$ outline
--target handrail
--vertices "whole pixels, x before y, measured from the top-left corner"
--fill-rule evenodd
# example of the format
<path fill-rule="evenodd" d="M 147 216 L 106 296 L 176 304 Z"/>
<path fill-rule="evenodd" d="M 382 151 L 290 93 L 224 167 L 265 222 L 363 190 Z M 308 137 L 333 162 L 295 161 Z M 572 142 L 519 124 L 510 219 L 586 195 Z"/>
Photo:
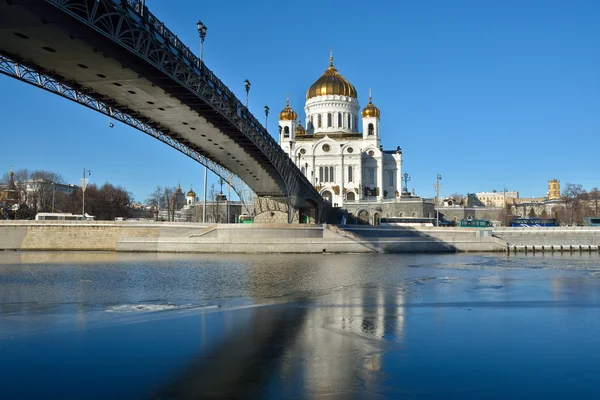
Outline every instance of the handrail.
<path fill-rule="evenodd" d="M 208 83 L 238 111 L 238 116 L 249 121 L 250 125 L 270 146 L 274 150 L 283 158 L 287 158 L 289 163 L 289 157 L 263 126 L 249 110 L 217 76 L 186 46 L 179 39 L 173 32 L 166 27 L 164 23 L 151 13 L 141 0 L 123 0 L 120 5 L 125 6 L 138 17 L 142 23 L 146 23 L 148 28 L 160 36 L 163 40 L 174 48 L 187 62 L 190 66 L 199 72 L 199 76 Z M 297 168 L 296 175 L 302 178 L 305 184 L 312 185 L 304 174 L 297 172 L 301 171 Z"/>

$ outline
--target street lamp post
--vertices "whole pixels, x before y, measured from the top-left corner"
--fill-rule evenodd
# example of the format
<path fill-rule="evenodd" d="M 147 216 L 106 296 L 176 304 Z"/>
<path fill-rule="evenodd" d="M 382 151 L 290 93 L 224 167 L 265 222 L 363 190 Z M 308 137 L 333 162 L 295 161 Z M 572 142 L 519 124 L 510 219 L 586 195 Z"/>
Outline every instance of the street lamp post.
<path fill-rule="evenodd" d="M 52 212 L 55 212 L 55 184 L 56 183 L 52 182 L 53 191 L 52 195 L 53 193 L 52 200 Z"/>
<path fill-rule="evenodd" d="M 246 108 L 248 108 L 248 102 L 249 92 L 251 84 L 247 78 L 244 82 L 244 84 L 246 92 Z"/>
<path fill-rule="evenodd" d="M 200 55 L 199 59 L 201 65 L 202 62 L 203 52 L 203 46 L 204 40 L 206 36 L 207 28 L 201 21 L 197 21 L 197 27 L 200 39 Z"/>
<path fill-rule="evenodd" d="M 200 68 L 202 63 L 203 55 L 203 44 L 206 36 L 207 28 L 201 21 L 197 21 L 197 27 L 200 39 L 200 52 L 199 63 L 198 67 Z M 204 184 L 203 207 L 203 215 L 202 222 L 206 224 L 206 212 L 207 202 L 206 198 L 207 188 L 207 168 L 205 165 L 204 172 Z"/>
<path fill-rule="evenodd" d="M 266 104 L 264 107 L 265 115 L 265 127 L 268 131 L 268 122 L 269 108 Z"/>
<path fill-rule="evenodd" d="M 223 184 L 226 182 L 222 179 L 224 178 L 219 178 L 218 183 L 220 186 L 220 191 L 216 198 L 217 202 L 217 223 L 219 222 L 218 217 L 219 219 L 219 200 L 222 200 L 223 194 L 222 190 Z M 222 219 L 221 217 L 220 223 L 223 223 Z"/>
<path fill-rule="evenodd" d="M 228 185 L 228 189 L 227 206 L 227 223 L 231 223 L 230 212 L 230 203 L 231 189 L 231 185 Z"/>
<path fill-rule="evenodd" d="M 89 176 L 91 175 L 91 171 L 84 168 L 83 171 L 83 178 L 81 179 L 82 195 L 82 215 L 85 219 L 85 193 L 87 185 L 88 180 L 86 177 L 86 172 L 88 177 Z"/>
<path fill-rule="evenodd" d="M 206 224 L 206 218 L 207 198 L 207 166 L 205 166 L 204 173 L 204 184 L 203 207 L 203 215 L 202 222 Z"/>
<path fill-rule="evenodd" d="M 439 182 L 442 178 L 440 174 L 436 172 L 436 182 L 434 185 L 436 192 L 434 207 L 436 216 L 436 226 L 440 225 L 439 224 L 439 214 L 438 209 L 439 193 L 440 187 L 443 185 Z"/>

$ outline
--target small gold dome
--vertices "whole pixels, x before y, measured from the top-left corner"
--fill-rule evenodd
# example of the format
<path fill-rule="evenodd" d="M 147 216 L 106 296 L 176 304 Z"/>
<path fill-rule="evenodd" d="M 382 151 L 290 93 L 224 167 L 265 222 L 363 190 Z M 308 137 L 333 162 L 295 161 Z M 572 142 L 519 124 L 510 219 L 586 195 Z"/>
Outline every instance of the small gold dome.
<path fill-rule="evenodd" d="M 362 114 L 361 112 L 363 118 L 371 117 L 375 117 L 379 118 L 380 116 L 380 110 L 372 103 L 372 99 L 371 92 L 369 94 L 369 102 L 362 111 Z"/>
<path fill-rule="evenodd" d="M 195 198 L 196 197 L 196 193 L 191 189 L 190 190 L 187 194 L 187 197 L 191 197 L 190 196 Z"/>
<path fill-rule="evenodd" d="M 298 120 L 298 123 L 295 131 L 295 135 L 297 136 L 301 135 L 305 135 L 306 132 L 302 125 L 300 120 Z"/>
<path fill-rule="evenodd" d="M 289 97 L 286 101 L 286 105 L 284 109 L 279 113 L 279 120 L 285 120 L 283 121 L 290 120 L 296 120 L 297 116 L 297 114 L 290 106 L 289 101 Z"/>
<path fill-rule="evenodd" d="M 330 54 L 330 65 L 323 75 L 309 88 L 306 94 L 306 98 L 307 100 L 314 97 L 325 95 L 340 95 L 357 98 L 357 92 L 354 86 L 339 73 L 333 65 L 333 58 Z"/>

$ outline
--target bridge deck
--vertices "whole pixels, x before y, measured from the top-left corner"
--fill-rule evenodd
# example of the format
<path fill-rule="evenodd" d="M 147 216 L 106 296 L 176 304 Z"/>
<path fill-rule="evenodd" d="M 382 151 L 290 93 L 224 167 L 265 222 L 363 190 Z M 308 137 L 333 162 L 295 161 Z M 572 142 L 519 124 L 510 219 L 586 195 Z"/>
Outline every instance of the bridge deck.
<path fill-rule="evenodd" d="M 16 0 L 10 5 L 6 2 L 0 2 L 0 50 L 12 58 L 43 70 L 47 74 L 66 82 L 121 111 L 127 113 L 165 133 L 230 170 L 246 182 L 258 195 L 280 197 L 284 195 L 285 185 L 280 174 L 262 151 L 233 124 L 204 100 L 148 62 L 71 17 L 44 1 Z"/>

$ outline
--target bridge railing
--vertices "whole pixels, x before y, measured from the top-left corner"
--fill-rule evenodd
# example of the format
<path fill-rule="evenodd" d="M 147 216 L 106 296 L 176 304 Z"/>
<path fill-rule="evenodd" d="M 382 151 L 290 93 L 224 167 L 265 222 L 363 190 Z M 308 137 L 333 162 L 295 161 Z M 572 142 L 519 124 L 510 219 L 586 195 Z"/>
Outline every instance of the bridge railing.
<path fill-rule="evenodd" d="M 144 24 L 161 39 L 166 44 L 170 45 L 175 52 L 180 55 L 180 59 L 185 62 L 191 68 L 226 101 L 236 109 L 238 117 L 242 118 L 248 121 L 253 130 L 281 157 L 291 164 L 291 160 L 275 140 L 249 110 L 217 76 L 171 31 L 166 27 L 164 23 L 154 16 L 148 9 L 141 0 L 113 0 L 117 3 L 120 3 L 122 7 L 133 13 L 140 23 Z M 305 175 L 296 167 L 294 171 L 298 178 L 311 187 L 313 186 Z"/>

